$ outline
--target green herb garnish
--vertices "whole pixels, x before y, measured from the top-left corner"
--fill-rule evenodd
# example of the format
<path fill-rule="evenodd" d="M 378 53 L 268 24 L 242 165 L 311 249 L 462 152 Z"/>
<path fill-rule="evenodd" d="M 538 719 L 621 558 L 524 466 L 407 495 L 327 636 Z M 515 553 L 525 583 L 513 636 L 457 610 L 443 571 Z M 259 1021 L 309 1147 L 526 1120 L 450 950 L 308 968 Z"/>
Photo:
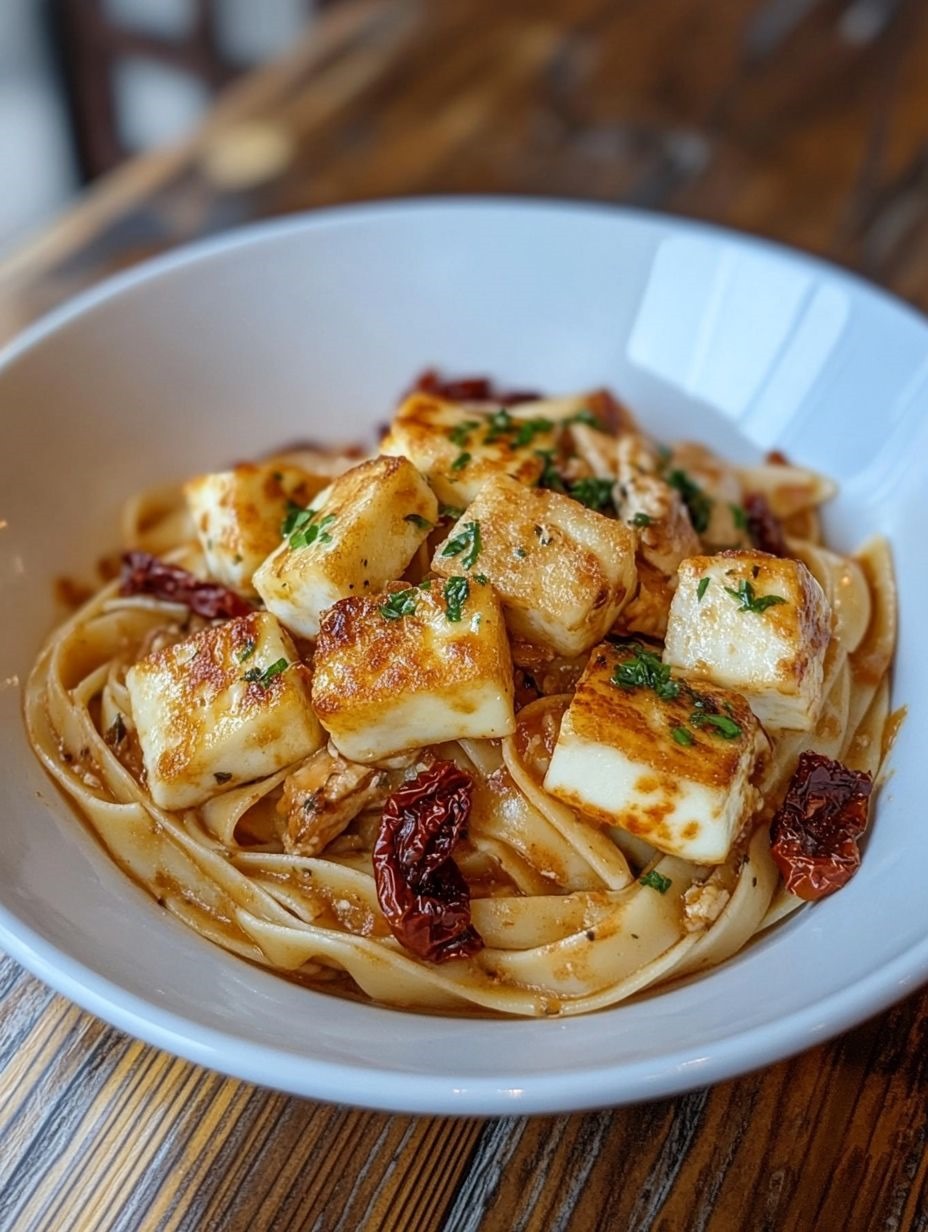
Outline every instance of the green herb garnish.
<path fill-rule="evenodd" d="M 471 432 L 480 425 L 480 420 L 465 420 L 452 427 L 447 434 L 452 443 L 460 447 L 466 446 L 469 442 Z"/>
<path fill-rule="evenodd" d="M 460 576 L 452 576 L 445 584 L 443 592 L 446 605 L 446 615 L 449 622 L 456 623 L 462 619 L 462 606 L 469 596 L 469 584 L 467 578 Z"/>
<path fill-rule="evenodd" d="M 472 459 L 472 455 L 468 452 L 464 451 L 455 458 L 450 467 L 451 471 L 456 472 L 465 468 Z"/>
<path fill-rule="evenodd" d="M 447 542 L 441 552 L 441 557 L 451 557 L 463 554 L 461 562 L 466 569 L 472 568 L 479 556 L 481 549 L 481 542 L 479 521 L 467 522 L 462 531 Z"/>
<path fill-rule="evenodd" d="M 689 722 L 695 727 L 712 727 L 723 739 L 730 740 L 738 738 L 742 733 L 741 727 L 732 719 L 725 715 L 710 713 L 697 709 L 690 717 Z"/>
<path fill-rule="evenodd" d="M 697 601 L 701 602 L 710 584 L 711 579 L 708 577 L 704 577 L 700 579 L 697 588 Z"/>
<path fill-rule="evenodd" d="M 600 431 L 605 431 L 606 429 L 602 421 L 587 407 L 583 407 L 564 421 L 567 426 L 576 423 L 583 424 Z"/>
<path fill-rule="evenodd" d="M 682 726 L 675 726 L 671 728 L 671 734 L 675 742 L 682 746 L 692 746 L 694 743 L 694 738 L 687 728 Z"/>
<path fill-rule="evenodd" d="M 647 514 L 643 512 L 637 512 L 631 520 L 631 524 L 637 528 L 646 528 L 652 524 L 652 518 Z"/>
<path fill-rule="evenodd" d="M 439 508 L 439 517 L 442 519 L 450 519 L 457 520 L 463 514 L 464 509 L 459 507 L 441 504 Z"/>
<path fill-rule="evenodd" d="M 738 530 L 745 531 L 748 529 L 747 516 L 743 507 L 734 503 L 730 503 L 729 506 L 735 526 Z"/>
<path fill-rule="evenodd" d="M 246 672 L 242 678 L 249 683 L 257 683 L 264 689 L 268 688 L 273 679 L 285 671 L 291 664 L 284 658 L 280 658 L 264 669 L 257 667 L 253 668 Z"/>
<path fill-rule="evenodd" d="M 511 415 L 507 409 L 503 407 L 488 418 L 489 429 L 484 439 L 484 444 L 490 444 L 513 431 L 515 426 Z"/>
<path fill-rule="evenodd" d="M 550 490 L 566 494 L 566 487 L 554 464 L 554 450 L 535 450 L 535 456 L 541 458 L 543 463 L 542 471 L 536 484 L 540 488 Z"/>
<path fill-rule="evenodd" d="M 432 523 L 424 517 L 415 513 L 411 513 L 404 516 L 404 521 L 409 523 L 422 530 L 430 530 L 432 527 Z"/>
<path fill-rule="evenodd" d="M 603 511 L 610 507 L 614 509 L 612 497 L 613 481 L 608 479 L 600 479 L 591 477 L 578 480 L 570 485 L 569 493 L 571 497 L 587 507 L 595 511 Z"/>
<path fill-rule="evenodd" d="M 331 542 L 332 537 L 326 528 L 335 521 L 335 515 L 327 514 L 316 522 L 317 512 L 312 510 L 302 511 L 308 515 L 304 520 L 302 512 L 295 521 L 294 528 L 288 540 L 288 546 L 294 550 L 310 546 L 315 542 L 326 543 Z"/>
<path fill-rule="evenodd" d="M 286 538 L 295 530 L 307 523 L 316 516 L 316 511 L 310 508 L 304 508 L 288 499 L 286 507 L 286 514 L 281 525 L 281 536 Z"/>
<path fill-rule="evenodd" d="M 399 619 L 414 613 L 420 596 L 420 589 L 415 587 L 391 593 L 379 609 L 382 616 L 387 619 Z"/>
<path fill-rule="evenodd" d="M 237 651 L 236 656 L 238 662 L 245 662 L 253 655 L 256 648 L 256 642 L 252 639 L 250 639 Z"/>
<path fill-rule="evenodd" d="M 724 587 L 725 591 L 737 601 L 740 611 L 761 614 L 772 606 L 786 603 L 787 601 L 784 597 L 777 595 L 756 596 L 752 582 L 742 579 L 737 588 Z"/>
<path fill-rule="evenodd" d="M 712 501 L 700 487 L 682 470 L 674 469 L 667 475 L 667 482 L 679 492 L 687 508 L 694 530 L 701 534 L 707 529 L 711 515 Z"/>
<path fill-rule="evenodd" d="M 672 884 L 672 879 L 663 876 L 655 870 L 652 870 L 639 879 L 639 884 L 655 889 L 661 894 L 665 894 Z"/>
<path fill-rule="evenodd" d="M 642 688 L 650 688 L 661 700 L 673 700 L 679 695 L 681 684 L 672 678 L 670 666 L 665 664 L 653 653 L 639 647 L 633 658 L 616 665 L 611 679 L 612 683 L 625 689 Z"/>
<path fill-rule="evenodd" d="M 518 546 L 515 550 L 515 554 L 518 558 L 522 559 L 526 557 L 528 553 L 526 549 L 522 546 Z"/>
<path fill-rule="evenodd" d="M 542 417 L 537 417 L 519 422 L 514 441 L 514 447 L 526 447 L 532 443 L 536 435 L 550 431 L 555 426 L 551 421 Z"/>

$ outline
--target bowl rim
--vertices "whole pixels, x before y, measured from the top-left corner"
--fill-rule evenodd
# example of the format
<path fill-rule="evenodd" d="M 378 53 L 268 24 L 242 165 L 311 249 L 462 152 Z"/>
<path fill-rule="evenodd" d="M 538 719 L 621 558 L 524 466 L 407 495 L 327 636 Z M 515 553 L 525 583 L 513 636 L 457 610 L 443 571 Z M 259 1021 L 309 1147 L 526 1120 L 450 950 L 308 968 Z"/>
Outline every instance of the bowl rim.
<path fill-rule="evenodd" d="M 0 944 L 11 957 L 53 989 L 110 1024 L 166 1051 L 236 1078 L 318 1100 L 400 1113 L 455 1115 L 513 1115 L 585 1110 L 677 1095 L 769 1065 L 822 1042 L 880 1012 L 928 980 L 928 936 L 864 978 L 771 1022 L 717 1037 L 706 1055 L 697 1055 L 697 1046 L 643 1059 L 568 1071 L 509 1075 L 506 1083 L 453 1070 L 415 1074 L 363 1066 L 364 1083 L 357 1083 L 360 1068 L 242 1039 L 231 1032 L 197 1024 L 119 986 L 48 942 L 0 902 Z M 819 272 L 918 324 L 928 341 L 928 322 L 916 309 L 892 293 L 831 262 L 772 241 L 712 223 L 604 203 L 498 195 L 419 196 L 328 207 L 249 224 L 177 248 L 104 279 L 39 318 L 0 349 L 0 371 L 87 312 L 140 286 L 208 258 L 308 230 L 322 230 L 412 213 L 450 211 L 570 215 L 612 219 L 620 223 L 661 228 L 668 233 L 701 235 Z"/>

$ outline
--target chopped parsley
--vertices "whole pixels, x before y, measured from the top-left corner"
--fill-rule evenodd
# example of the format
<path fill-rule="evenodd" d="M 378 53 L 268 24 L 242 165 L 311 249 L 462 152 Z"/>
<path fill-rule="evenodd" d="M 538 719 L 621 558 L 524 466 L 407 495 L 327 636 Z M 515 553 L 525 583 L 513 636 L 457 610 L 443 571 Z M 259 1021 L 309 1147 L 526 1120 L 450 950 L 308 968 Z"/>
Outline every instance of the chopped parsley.
<path fill-rule="evenodd" d="M 258 683 L 262 689 L 268 689 L 273 679 L 285 671 L 290 665 L 287 659 L 282 657 L 264 669 L 255 667 L 246 672 L 242 678 L 249 683 Z"/>
<path fill-rule="evenodd" d="M 742 532 L 748 529 L 747 515 L 743 507 L 734 503 L 730 503 L 729 508 L 731 512 L 735 527 Z"/>
<path fill-rule="evenodd" d="M 583 424 L 599 431 L 606 431 L 605 425 L 589 408 L 583 407 L 565 420 L 565 425 L 578 424 Z"/>
<path fill-rule="evenodd" d="M 335 521 L 335 514 L 326 514 L 316 522 L 317 512 L 313 510 L 303 510 L 295 519 L 293 528 L 288 540 L 288 546 L 292 549 L 298 549 L 310 546 L 317 541 L 321 543 L 331 543 L 332 536 L 326 528 Z"/>
<path fill-rule="evenodd" d="M 631 525 L 637 528 L 646 528 L 652 524 L 652 519 L 647 513 L 641 512 L 637 512 L 631 520 Z"/>
<path fill-rule="evenodd" d="M 689 721 L 694 727 L 710 727 L 725 740 L 736 740 L 742 733 L 740 725 L 728 716 L 714 713 L 708 713 L 703 710 L 697 709 L 691 715 Z"/>
<path fill-rule="evenodd" d="M 446 615 L 449 622 L 456 623 L 462 619 L 462 607 L 469 595 L 469 584 L 467 578 L 460 576 L 452 576 L 445 584 L 443 592 L 446 605 Z"/>
<path fill-rule="evenodd" d="M 542 417 L 535 417 L 519 423 L 514 440 L 514 447 L 526 447 L 532 443 L 536 435 L 550 431 L 554 426 L 551 421 Z"/>
<path fill-rule="evenodd" d="M 567 490 L 563 481 L 554 464 L 554 450 L 535 450 L 535 455 L 541 459 L 543 464 L 541 473 L 536 484 L 540 488 L 567 494 Z"/>
<path fill-rule="evenodd" d="M 652 870 L 639 879 L 639 884 L 655 889 L 661 894 L 665 894 L 672 884 L 672 879 L 663 876 L 655 870 Z"/>
<path fill-rule="evenodd" d="M 480 555 L 481 547 L 481 539 L 479 522 L 473 521 L 465 524 L 462 531 L 447 541 L 441 552 L 442 558 L 462 555 L 461 564 L 468 569 L 472 568 Z"/>
<path fill-rule="evenodd" d="M 442 504 L 439 508 L 439 517 L 442 519 L 450 519 L 457 520 L 463 514 L 464 509 L 459 507 Z"/>
<path fill-rule="evenodd" d="M 393 592 L 379 608 L 380 614 L 387 619 L 399 619 L 414 613 L 420 596 L 420 588 L 413 587 L 404 590 Z"/>
<path fill-rule="evenodd" d="M 515 547 L 515 553 L 516 557 L 522 559 L 526 557 L 528 553 L 526 549 L 521 546 Z"/>
<path fill-rule="evenodd" d="M 479 427 L 480 421 L 472 419 L 462 421 L 450 429 L 447 435 L 453 444 L 459 447 L 464 447 L 469 443 L 470 435 L 475 428 Z"/>
<path fill-rule="evenodd" d="M 281 536 L 286 538 L 297 528 L 304 525 L 316 516 L 316 511 L 310 508 L 304 508 L 288 499 L 286 507 L 286 514 L 281 525 Z"/>
<path fill-rule="evenodd" d="M 507 409 L 504 407 L 488 417 L 489 429 L 484 439 L 484 444 L 490 444 L 513 431 L 515 426 L 511 415 Z"/>
<path fill-rule="evenodd" d="M 487 585 L 489 581 L 488 577 L 484 574 L 481 573 L 474 575 L 474 579 L 478 584 L 483 585 Z"/>
<path fill-rule="evenodd" d="M 701 578 L 697 587 L 697 601 L 701 602 L 710 584 L 711 579 L 708 577 Z"/>
<path fill-rule="evenodd" d="M 432 527 L 432 523 L 424 517 L 415 513 L 411 513 L 404 516 L 404 521 L 413 525 L 422 530 L 430 530 Z"/>
<path fill-rule="evenodd" d="M 612 497 L 613 481 L 609 479 L 601 479 L 590 477 L 578 480 L 570 485 L 569 493 L 571 497 L 592 510 L 601 512 L 614 507 Z"/>
<path fill-rule="evenodd" d="M 740 611 L 761 614 L 772 606 L 786 603 L 788 601 L 783 597 L 775 594 L 759 596 L 756 595 L 752 583 L 742 578 L 737 588 L 724 587 L 725 591 L 737 602 Z"/>
<path fill-rule="evenodd" d="M 667 482 L 678 491 L 686 506 L 694 529 L 699 534 L 704 533 L 708 527 L 713 502 L 685 471 L 675 468 L 667 476 Z"/>
<path fill-rule="evenodd" d="M 684 747 L 694 745 L 694 737 L 685 726 L 675 726 L 671 728 L 671 734 L 675 742 Z"/>
<path fill-rule="evenodd" d="M 233 776 L 231 772 L 214 772 L 214 778 L 217 784 L 223 784 L 229 782 Z"/>
<path fill-rule="evenodd" d="M 256 643 L 253 639 L 249 639 L 245 643 L 236 653 L 237 660 L 241 663 L 247 661 L 253 655 L 256 648 Z"/>
<path fill-rule="evenodd" d="M 650 688 L 661 700 L 672 700 L 679 696 L 681 682 L 672 679 L 670 666 L 665 664 L 654 654 L 638 646 L 634 657 L 616 665 L 611 680 L 613 684 L 628 690 L 636 688 Z"/>
<path fill-rule="evenodd" d="M 464 451 L 457 456 L 451 464 L 451 471 L 456 472 L 462 470 L 469 464 L 472 459 L 472 455 L 468 452 Z"/>

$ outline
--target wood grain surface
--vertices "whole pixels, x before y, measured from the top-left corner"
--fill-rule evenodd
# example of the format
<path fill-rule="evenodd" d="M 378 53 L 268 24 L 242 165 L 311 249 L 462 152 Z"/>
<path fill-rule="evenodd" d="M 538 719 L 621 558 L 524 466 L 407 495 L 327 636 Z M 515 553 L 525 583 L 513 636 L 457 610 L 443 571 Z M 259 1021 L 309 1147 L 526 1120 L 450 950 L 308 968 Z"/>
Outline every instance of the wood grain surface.
<path fill-rule="evenodd" d="M 928 5 L 922 0 L 721 0 L 365 0 L 330 5 L 288 58 L 230 87 L 201 129 L 180 146 L 128 163 L 0 267 L 0 335 L 7 335 L 72 293 L 151 254 L 252 219 L 349 200 L 437 192 L 502 192 L 611 200 L 704 218 L 775 238 L 827 256 L 928 308 Z M 674 1100 L 584 1115 L 482 1121 L 388 1116 L 301 1101 L 228 1080 L 131 1040 L 57 997 L 8 959 L 0 965 L 0 1229 L 356 1230 L 575 1229 L 922 1232 L 928 1228 L 928 995 L 918 994 L 846 1036 L 756 1074 Z"/>

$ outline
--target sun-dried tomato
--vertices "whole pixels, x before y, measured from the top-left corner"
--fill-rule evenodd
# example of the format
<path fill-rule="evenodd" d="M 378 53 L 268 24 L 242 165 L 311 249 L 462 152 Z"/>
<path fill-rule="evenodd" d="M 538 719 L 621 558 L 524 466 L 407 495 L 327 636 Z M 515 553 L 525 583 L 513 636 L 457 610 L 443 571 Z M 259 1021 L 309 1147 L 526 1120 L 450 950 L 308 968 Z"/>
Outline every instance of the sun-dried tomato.
<path fill-rule="evenodd" d="M 776 556 L 783 557 L 787 555 L 788 551 L 782 526 L 779 520 L 773 513 L 765 496 L 760 493 L 750 493 L 745 496 L 743 508 L 745 512 L 748 533 L 754 546 L 760 550 Z"/>
<path fill-rule="evenodd" d="M 203 581 L 185 569 L 169 564 L 146 552 L 130 551 L 123 554 L 120 590 L 120 594 L 126 596 L 142 594 L 185 605 L 193 612 L 209 619 L 230 618 L 246 615 L 253 611 L 252 606 L 232 591 L 215 583 Z"/>
<path fill-rule="evenodd" d="M 866 829 L 873 777 L 868 773 L 853 770 L 816 752 L 804 752 L 791 779 L 783 803 L 774 816 L 771 827 L 771 853 L 791 893 L 808 901 L 817 900 L 841 888 L 856 873 L 861 858 L 857 841 Z"/>
<path fill-rule="evenodd" d="M 509 406 L 524 402 L 534 401 L 543 396 L 538 393 L 524 390 L 507 391 L 497 388 L 490 379 L 483 377 L 472 377 L 453 380 L 443 380 L 435 369 L 430 369 L 421 373 L 414 382 L 410 392 L 419 392 L 428 394 L 455 402 L 491 402 L 498 405 Z"/>
<path fill-rule="evenodd" d="M 373 852 L 374 875 L 379 905 L 393 933 L 403 946 L 419 957 L 435 963 L 471 956 L 483 947 L 483 940 L 471 923 L 468 883 L 450 855 L 463 835 L 470 812 L 473 786 L 471 777 L 449 762 L 440 760 L 387 798 Z"/>

